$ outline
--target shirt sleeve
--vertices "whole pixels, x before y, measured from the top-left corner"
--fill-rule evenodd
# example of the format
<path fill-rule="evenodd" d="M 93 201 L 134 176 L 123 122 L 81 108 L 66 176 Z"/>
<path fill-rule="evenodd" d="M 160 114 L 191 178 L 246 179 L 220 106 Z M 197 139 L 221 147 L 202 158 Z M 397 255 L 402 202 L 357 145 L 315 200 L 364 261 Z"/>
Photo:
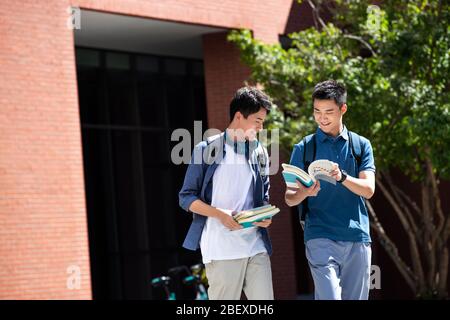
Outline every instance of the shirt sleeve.
<path fill-rule="evenodd" d="M 204 177 L 203 166 L 202 160 L 203 152 L 202 144 L 199 144 L 194 148 L 191 159 L 190 163 L 187 169 L 183 185 L 179 193 L 179 204 L 184 210 L 189 211 L 190 206 L 194 201 L 199 199 Z"/>
<path fill-rule="evenodd" d="M 303 158 L 304 154 L 304 144 L 302 140 L 301 142 L 295 145 L 291 155 L 290 162 L 290 164 L 298 167 L 304 170 L 304 162 Z"/>
<path fill-rule="evenodd" d="M 264 178 L 262 179 L 263 183 L 263 188 L 264 188 L 263 192 L 264 194 L 263 201 L 264 205 L 270 204 L 269 203 L 269 193 L 270 185 L 269 172 L 270 162 L 266 148 L 263 147 L 264 155 L 266 163 L 266 165 L 264 169 Z"/>
<path fill-rule="evenodd" d="M 369 140 L 364 138 L 362 141 L 362 155 L 361 164 L 359 170 L 359 172 L 366 171 L 370 171 L 375 172 L 376 170 L 373 153 L 373 150 L 371 144 Z"/>

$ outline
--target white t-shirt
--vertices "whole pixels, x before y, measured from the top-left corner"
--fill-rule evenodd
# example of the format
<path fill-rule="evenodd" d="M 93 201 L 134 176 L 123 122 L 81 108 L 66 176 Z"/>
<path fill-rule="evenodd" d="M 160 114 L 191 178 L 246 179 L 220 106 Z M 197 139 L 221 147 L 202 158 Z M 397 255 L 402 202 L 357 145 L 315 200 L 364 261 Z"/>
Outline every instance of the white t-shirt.
<path fill-rule="evenodd" d="M 225 144 L 226 154 L 218 167 L 217 167 L 213 177 L 212 206 L 222 210 L 229 214 L 233 211 L 239 211 L 253 208 L 253 175 L 249 164 L 245 156 L 234 152 L 233 148 Z M 245 258 L 253 256 L 266 251 L 260 232 L 258 232 L 258 227 L 252 227 L 239 230 L 231 231 L 222 224 L 218 218 L 207 218 L 202 234 L 200 244 L 204 264 L 208 263 L 214 260 L 227 260 Z"/>

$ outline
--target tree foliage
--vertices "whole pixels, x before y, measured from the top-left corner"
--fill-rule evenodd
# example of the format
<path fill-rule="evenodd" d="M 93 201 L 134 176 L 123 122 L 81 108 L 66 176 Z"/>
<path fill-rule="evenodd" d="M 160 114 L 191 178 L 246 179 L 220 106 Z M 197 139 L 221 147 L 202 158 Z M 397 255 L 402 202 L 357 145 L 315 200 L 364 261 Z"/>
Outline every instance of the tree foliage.
<path fill-rule="evenodd" d="M 243 61 L 252 69 L 252 80 L 263 85 L 265 89 L 274 99 L 277 105 L 276 111 L 271 113 L 270 128 L 279 128 L 282 146 L 288 150 L 304 136 L 316 130 L 312 115 L 311 93 L 315 84 L 326 79 L 333 79 L 343 81 L 348 89 L 348 111 L 344 120 L 348 128 L 370 139 L 373 147 L 378 171 L 377 183 L 392 206 L 408 236 L 412 264 L 405 263 L 391 239 L 386 234 L 373 209 L 369 204 L 374 221 L 373 225 L 383 244 L 411 288 L 419 296 L 447 296 L 448 238 L 450 231 L 450 213 L 443 213 L 439 191 L 439 180 L 450 178 L 450 103 L 449 96 L 450 52 L 449 48 L 450 22 L 449 4 L 447 0 L 435 1 L 418 0 L 402 1 L 387 0 L 376 6 L 365 0 L 337 0 L 335 1 L 308 1 L 313 9 L 316 26 L 289 35 L 289 46 L 283 47 L 279 44 L 266 44 L 253 38 L 249 30 L 232 31 L 228 38 L 239 47 Z M 422 187 L 419 205 L 399 188 L 395 184 L 389 173 L 392 168 L 399 170 Z M 326 22 L 320 17 L 323 11 L 330 12 L 332 18 Z"/>

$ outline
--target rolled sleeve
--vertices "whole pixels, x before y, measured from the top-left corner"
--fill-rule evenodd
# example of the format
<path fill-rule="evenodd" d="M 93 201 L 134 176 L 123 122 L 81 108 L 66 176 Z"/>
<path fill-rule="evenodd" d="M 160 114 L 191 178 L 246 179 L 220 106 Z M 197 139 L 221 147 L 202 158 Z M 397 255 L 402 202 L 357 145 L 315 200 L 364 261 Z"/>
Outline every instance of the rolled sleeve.
<path fill-rule="evenodd" d="M 269 165 L 266 165 L 264 169 L 264 176 L 263 180 L 264 196 L 263 201 L 264 205 L 270 204 L 269 203 L 269 196 L 270 182 L 269 173 L 270 175 L 269 169 Z M 266 159 L 266 164 L 269 164 L 269 155 L 267 152 L 266 148 L 264 148 L 264 156 Z"/>
<path fill-rule="evenodd" d="M 194 148 L 191 159 L 190 163 L 187 169 L 183 185 L 179 193 L 179 204 L 184 210 L 188 211 L 192 203 L 196 200 L 200 199 L 200 195 L 204 177 L 203 162 L 199 157 L 202 157 L 203 149 L 203 144 L 201 143 Z"/>

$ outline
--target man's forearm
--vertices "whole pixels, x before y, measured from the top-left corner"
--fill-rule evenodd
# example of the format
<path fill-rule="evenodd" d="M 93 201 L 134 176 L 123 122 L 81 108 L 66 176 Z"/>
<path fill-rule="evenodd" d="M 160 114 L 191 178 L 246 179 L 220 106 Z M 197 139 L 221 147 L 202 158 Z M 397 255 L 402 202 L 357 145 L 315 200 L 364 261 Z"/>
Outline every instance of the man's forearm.
<path fill-rule="evenodd" d="M 213 217 L 218 218 L 223 212 L 211 206 L 200 200 L 197 200 L 193 201 L 189 208 L 190 211 L 195 213 L 198 214 L 209 217 Z"/>
<path fill-rule="evenodd" d="M 347 176 L 346 180 L 342 183 L 345 187 L 354 193 L 367 199 L 369 199 L 373 196 L 374 192 L 374 188 L 373 184 L 370 180 L 357 178 L 349 176 Z"/>

